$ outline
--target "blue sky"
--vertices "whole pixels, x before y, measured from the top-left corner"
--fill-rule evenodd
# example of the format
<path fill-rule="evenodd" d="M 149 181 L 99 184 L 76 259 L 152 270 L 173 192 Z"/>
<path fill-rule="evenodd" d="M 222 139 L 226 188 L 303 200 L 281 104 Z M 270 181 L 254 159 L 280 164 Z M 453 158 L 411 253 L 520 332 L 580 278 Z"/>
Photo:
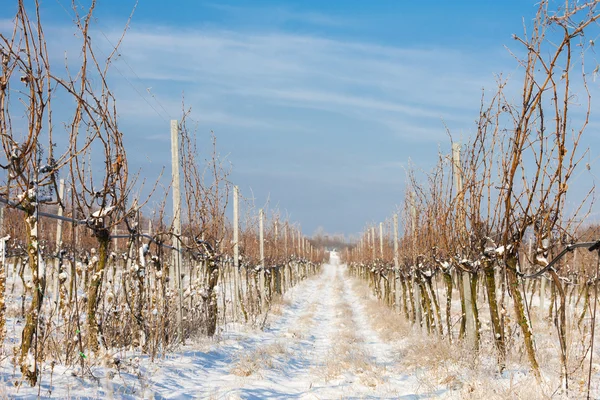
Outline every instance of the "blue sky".
<path fill-rule="evenodd" d="M 388 218 L 402 201 L 408 162 L 428 171 L 435 163 L 438 150 L 449 151 L 450 143 L 445 124 L 459 142 L 473 131 L 483 87 L 493 90 L 496 74 L 518 75 L 517 65 L 504 46 L 517 47 L 510 35 L 521 32 L 535 15 L 535 3 L 521 0 L 485 1 L 228 1 L 224 2 L 140 0 L 111 76 L 133 169 L 143 168 L 143 175 L 150 180 L 169 164 L 169 118 L 180 118 L 182 94 L 198 126 L 199 144 L 209 147 L 211 129 L 217 134 L 219 150 L 233 164 L 232 180 L 247 198 L 254 195 L 258 208 L 268 200 L 310 234 L 319 227 L 330 233 L 356 234 L 367 224 Z M 99 0 L 93 27 L 95 43 L 107 52 L 118 36 L 135 2 L 127 0 Z M 70 43 L 73 29 L 67 0 L 47 0 L 42 3 L 42 15 L 50 28 L 47 33 L 60 61 L 64 53 L 77 54 L 76 42 Z M 0 10 L 0 20 L 9 18 L 14 11 L 6 7 Z"/>

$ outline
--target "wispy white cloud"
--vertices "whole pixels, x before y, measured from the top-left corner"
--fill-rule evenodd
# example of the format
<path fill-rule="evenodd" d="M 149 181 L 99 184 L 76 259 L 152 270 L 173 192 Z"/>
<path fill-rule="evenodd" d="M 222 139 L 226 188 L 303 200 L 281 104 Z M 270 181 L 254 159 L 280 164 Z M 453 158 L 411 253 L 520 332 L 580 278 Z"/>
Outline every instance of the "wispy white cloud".
<path fill-rule="evenodd" d="M 493 84 L 492 69 L 483 60 L 482 54 L 470 54 L 451 49 L 433 48 L 424 49 L 400 48 L 282 33 L 262 34 L 245 34 L 228 31 L 177 30 L 164 27 L 140 27 L 131 31 L 126 38 L 122 52 L 128 65 L 135 69 L 135 76 L 126 68 L 120 68 L 130 79 L 151 82 L 153 86 L 170 85 L 185 88 L 186 92 L 200 91 L 211 96 L 212 105 L 233 104 L 252 105 L 265 109 L 274 106 L 328 111 L 380 124 L 380 121 L 398 120 L 401 114 L 415 126 L 419 119 L 436 120 L 453 120 L 471 124 L 472 118 L 464 118 L 475 114 L 481 87 Z M 504 59 L 498 54 L 489 54 L 487 58 Z M 277 119 L 277 113 L 271 113 L 270 119 Z"/>
<path fill-rule="evenodd" d="M 500 65 L 508 58 L 495 51 L 471 53 L 458 49 L 431 47 L 423 48 L 387 46 L 357 41 L 327 38 L 316 35 L 287 33 L 283 30 L 231 30 L 138 25 L 134 23 L 110 72 L 111 86 L 115 92 L 122 128 L 134 149 L 129 154 L 149 171 L 151 166 L 156 169 L 169 161 L 167 120 L 182 115 L 182 93 L 202 136 L 213 128 L 217 133 L 223 153 L 231 153 L 236 183 L 258 182 L 284 203 L 306 197 L 316 198 L 329 185 L 339 193 L 385 192 L 389 210 L 398 199 L 392 197 L 396 190 L 400 194 L 404 175 L 401 168 L 409 157 L 436 159 L 438 142 L 448 140 L 442 121 L 446 121 L 451 129 L 468 130 L 477 114 L 481 87 L 494 84 L 491 65 Z M 54 64 L 64 63 L 64 50 L 75 63 L 81 49 L 71 26 L 47 30 Z M 106 28 L 101 34 L 94 25 L 93 44 L 100 46 L 99 57 L 109 54 L 111 47 L 104 34 L 115 44 L 121 30 Z M 319 15 L 298 14 L 292 17 L 324 25 L 333 21 L 321 20 Z M 148 165 L 146 153 L 154 163 Z M 294 200 L 286 199 L 294 191 Z"/>

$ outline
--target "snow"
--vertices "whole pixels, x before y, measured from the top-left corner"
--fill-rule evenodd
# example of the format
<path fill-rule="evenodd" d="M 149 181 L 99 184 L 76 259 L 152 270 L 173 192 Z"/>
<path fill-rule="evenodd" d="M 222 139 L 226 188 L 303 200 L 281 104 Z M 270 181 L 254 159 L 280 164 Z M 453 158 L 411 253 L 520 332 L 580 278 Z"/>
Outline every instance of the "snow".
<path fill-rule="evenodd" d="M 92 217 L 95 218 L 101 218 L 105 217 L 115 209 L 115 206 L 111 205 L 111 206 L 106 207 L 96 211 L 92 213 Z"/>
<path fill-rule="evenodd" d="M 278 312 L 274 307 L 264 331 L 237 324 L 227 325 L 216 340 L 199 339 L 162 359 L 151 362 L 145 355 L 119 352 L 110 357 L 120 360 L 118 367 L 97 366 L 90 369 L 96 379 L 79 377 L 79 371 L 56 365 L 51 376 L 51 365 L 43 365 L 42 388 L 31 388 L 24 384 L 17 388 L 11 384 L 20 379 L 20 372 L 5 360 L 0 366 L 0 398 L 4 395 L 17 398 L 36 397 L 39 389 L 41 396 L 57 398 L 143 398 L 186 399 L 190 398 L 241 399 L 267 399 L 382 398 L 396 398 L 415 394 L 418 384 L 415 379 L 394 369 L 395 349 L 381 341 L 369 325 L 367 312 L 357 294 L 353 292 L 351 280 L 334 254 L 331 264 L 324 265 L 322 274 L 304 281 L 289 291 Z M 354 360 L 340 357 L 345 335 L 354 335 L 356 339 L 349 348 L 358 354 L 367 354 L 367 364 L 353 365 Z"/>
<path fill-rule="evenodd" d="M 34 398 L 38 396 L 56 398 L 249 399 L 364 399 L 473 398 L 469 393 L 515 393 L 499 390 L 514 385 L 529 385 L 531 377 L 523 367 L 512 365 L 501 375 L 495 374 L 495 360 L 484 358 L 482 364 L 490 366 L 475 368 L 466 354 L 444 345 L 441 339 L 405 324 L 403 329 L 391 328 L 392 337 L 385 336 L 376 321 L 397 319 L 393 310 L 377 304 L 365 283 L 352 278 L 333 252 L 330 262 L 322 266 L 322 273 L 304 281 L 288 291 L 281 302 L 272 305 L 264 330 L 241 324 L 230 324 L 222 327 L 216 339 L 197 338 L 163 358 L 152 361 L 146 356 L 131 350 L 109 350 L 99 359 L 89 361 L 93 366 L 82 376 L 78 368 L 67 368 L 58 363 L 41 365 L 43 376 L 41 387 L 31 388 L 24 383 L 19 387 L 13 384 L 21 379 L 19 370 L 10 363 L 10 356 L 0 361 L 0 398 Z M 8 325 L 8 332 L 15 331 L 13 318 Z"/>

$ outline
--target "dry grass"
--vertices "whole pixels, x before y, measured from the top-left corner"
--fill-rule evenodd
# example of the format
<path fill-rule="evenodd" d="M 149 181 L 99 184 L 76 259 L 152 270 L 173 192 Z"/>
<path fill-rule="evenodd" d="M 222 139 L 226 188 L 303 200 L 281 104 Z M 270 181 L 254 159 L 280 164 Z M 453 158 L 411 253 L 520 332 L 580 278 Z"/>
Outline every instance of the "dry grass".
<path fill-rule="evenodd" d="M 284 297 L 280 295 L 274 295 L 271 301 L 271 305 L 270 312 L 273 315 L 281 316 L 284 312 L 284 310 L 292 305 L 292 301 L 288 298 Z"/>
<path fill-rule="evenodd" d="M 417 377 L 420 384 L 419 392 L 430 393 L 442 388 L 450 390 L 450 395 L 462 399 L 508 399 L 582 398 L 585 391 L 587 364 L 581 365 L 582 356 L 589 344 L 589 330 L 579 330 L 572 319 L 569 329 L 568 340 L 570 380 L 570 395 L 560 390 L 560 353 L 555 326 L 546 319 L 547 310 L 540 310 L 534 307 L 530 310 L 536 339 L 538 361 L 546 381 L 538 385 L 529 370 L 518 327 L 507 314 L 507 342 L 510 349 L 506 361 L 506 370 L 500 375 L 497 365 L 495 348 L 489 330 L 489 312 L 484 298 L 479 301 L 482 332 L 480 348 L 477 352 L 463 341 L 454 340 L 451 344 L 445 336 L 429 335 L 413 327 L 402 315 L 398 315 L 375 299 L 366 285 L 356 279 L 353 283 L 353 289 L 364 304 L 372 329 L 376 331 L 381 339 L 398 347 L 398 367 Z"/>
<path fill-rule="evenodd" d="M 305 313 L 304 313 L 298 318 L 297 323 L 299 325 L 308 328 L 313 325 L 316 312 L 317 308 L 318 308 L 318 304 L 314 303 L 311 303 L 308 307 Z"/>
<path fill-rule="evenodd" d="M 342 297 L 345 290 L 342 281 L 334 287 L 334 295 L 338 297 L 335 311 L 337 331 L 332 341 L 334 345 L 328 352 L 323 366 L 319 373 L 326 382 L 342 377 L 345 373 L 350 373 L 358 377 L 360 383 L 365 386 L 371 387 L 375 387 L 383 382 L 384 371 L 381 371 L 373 361 L 365 348 L 363 338 L 357 335 L 358 328 L 354 319 L 354 315 L 352 307 Z"/>
<path fill-rule="evenodd" d="M 401 340 L 409 335 L 413 327 L 405 320 L 403 316 L 394 312 L 389 308 L 372 297 L 368 287 L 362 283 L 355 280 L 352 285 L 352 289 L 362 301 L 365 307 L 365 312 L 368 314 L 372 329 L 376 331 L 380 339 L 386 342 L 393 342 Z"/>
<path fill-rule="evenodd" d="M 287 356 L 287 349 L 282 343 L 276 342 L 241 354 L 230 370 L 231 373 L 238 376 L 247 377 L 259 373 L 261 370 L 273 368 L 275 360 L 283 358 Z"/>

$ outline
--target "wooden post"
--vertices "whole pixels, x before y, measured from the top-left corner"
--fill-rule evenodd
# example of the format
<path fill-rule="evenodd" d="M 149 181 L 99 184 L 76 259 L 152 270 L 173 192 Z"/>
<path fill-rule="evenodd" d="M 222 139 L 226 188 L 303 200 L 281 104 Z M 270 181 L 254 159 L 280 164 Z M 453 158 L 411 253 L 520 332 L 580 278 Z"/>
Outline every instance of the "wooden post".
<path fill-rule="evenodd" d="M 4 275 L 5 273 L 5 279 L 7 278 L 8 272 L 6 269 L 6 241 L 10 240 L 10 236 L 8 234 L 7 236 L 0 238 L 0 245 L 1 259 L 0 272 L 1 270 Z"/>
<path fill-rule="evenodd" d="M 279 223 L 278 219 L 274 221 L 274 238 L 275 250 L 277 250 L 278 239 L 279 233 Z"/>
<path fill-rule="evenodd" d="M 264 213 L 263 209 L 259 209 L 259 229 L 260 251 L 260 263 L 263 268 L 265 263 L 264 246 Z"/>
<path fill-rule="evenodd" d="M 303 235 L 302 237 L 302 252 L 303 258 L 306 258 L 306 239 Z"/>
<path fill-rule="evenodd" d="M 416 235 L 417 213 L 415 202 L 415 196 L 413 192 L 409 192 L 409 198 L 411 218 L 412 248 L 413 246 L 413 267 L 412 282 L 413 294 L 415 305 L 415 321 L 418 327 L 421 327 L 422 321 L 421 298 L 420 293 L 419 286 L 417 282 L 419 272 L 418 269 L 416 253 Z"/>
<path fill-rule="evenodd" d="M 184 342 L 183 327 L 183 308 L 182 306 L 183 298 L 181 276 L 181 245 L 180 241 L 181 229 L 181 205 L 180 182 L 179 159 L 179 151 L 178 136 L 179 132 L 177 120 L 171 120 L 171 136 L 173 195 L 173 241 L 174 253 L 173 262 L 175 278 L 175 283 L 178 293 L 178 308 L 177 319 L 179 339 L 182 343 Z"/>
<path fill-rule="evenodd" d="M 288 256 L 288 223 L 286 222 L 284 230 L 284 245 L 286 262 L 287 262 Z"/>
<path fill-rule="evenodd" d="M 455 184 L 457 195 L 460 196 L 460 200 L 462 200 L 462 178 L 460 162 L 460 155 L 461 147 L 459 143 L 452 143 L 452 150 L 453 168 Z"/>
<path fill-rule="evenodd" d="M 375 229 L 373 225 L 371 228 L 371 239 L 372 257 L 374 261 L 376 259 L 375 240 Z"/>
<path fill-rule="evenodd" d="M 265 270 L 266 272 L 264 249 L 264 210 L 260 208 L 259 213 L 259 240 L 260 260 L 260 264 L 262 269 L 260 272 L 259 281 L 260 287 L 260 291 L 261 299 L 264 298 L 265 292 Z"/>
<path fill-rule="evenodd" d="M 452 150 L 453 172 L 457 196 L 458 222 L 458 229 L 460 230 L 465 227 L 465 220 L 463 200 L 463 189 L 461 168 L 460 157 L 461 147 L 459 143 L 452 143 Z M 465 305 L 466 332 L 469 342 L 472 342 L 476 340 L 475 329 L 475 322 L 473 313 L 471 291 L 471 278 L 468 272 L 461 272 Z"/>
<path fill-rule="evenodd" d="M 234 186 L 233 191 L 233 250 L 234 266 L 237 270 L 239 267 L 239 190 L 238 186 Z"/>
<path fill-rule="evenodd" d="M 399 256 L 398 233 L 398 215 L 394 213 L 393 220 L 394 242 L 394 272 L 395 282 L 394 286 L 395 296 L 395 307 L 397 312 L 400 313 L 401 308 L 400 307 L 400 291 L 399 284 L 400 280 L 399 269 Z"/>
<path fill-rule="evenodd" d="M 383 224 L 384 223 L 380 222 L 379 227 L 379 232 L 380 252 L 380 256 L 383 260 L 384 253 L 383 238 Z"/>
<path fill-rule="evenodd" d="M 234 320 L 237 316 L 238 312 L 237 308 L 240 304 L 239 289 L 241 279 L 239 261 L 239 188 L 236 184 L 233 188 L 233 294 L 234 304 L 232 308 Z"/>

